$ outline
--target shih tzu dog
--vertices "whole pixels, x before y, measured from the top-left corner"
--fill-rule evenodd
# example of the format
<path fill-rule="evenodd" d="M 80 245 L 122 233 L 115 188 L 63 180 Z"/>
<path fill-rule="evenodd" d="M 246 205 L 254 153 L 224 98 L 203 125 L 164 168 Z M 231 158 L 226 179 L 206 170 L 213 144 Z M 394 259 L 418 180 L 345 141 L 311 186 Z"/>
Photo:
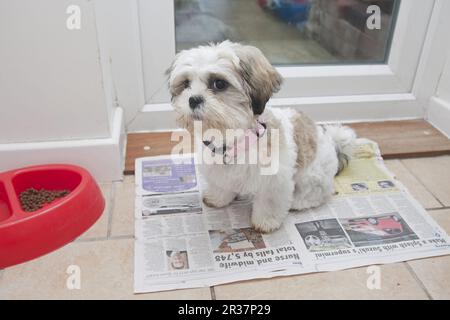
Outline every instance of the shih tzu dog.
<path fill-rule="evenodd" d="M 260 50 L 254 47 L 225 41 L 219 44 L 214 44 L 183 51 L 178 54 L 169 70 L 169 86 L 172 97 L 172 104 L 178 116 L 177 120 L 179 125 L 193 133 L 195 121 L 201 121 L 202 129 L 200 136 L 208 130 L 214 129 L 226 137 L 225 131 L 232 129 L 240 131 L 240 137 L 232 139 L 231 143 L 226 139 L 206 139 L 202 136 L 203 150 L 222 157 L 225 162 L 201 166 L 202 176 L 206 179 L 207 187 L 203 194 L 203 202 L 210 207 L 226 207 L 239 195 L 253 195 L 253 203 L 251 220 L 254 228 L 264 233 L 273 231 L 279 228 L 290 210 L 299 211 L 319 206 L 325 202 L 333 194 L 333 179 L 346 165 L 352 153 L 352 146 L 356 137 L 350 128 L 342 126 L 318 126 L 304 114 L 291 109 L 265 107 L 271 96 L 279 90 L 282 83 L 281 76 L 265 57 Z M 239 151 L 248 152 L 252 149 L 270 154 L 278 164 L 276 173 L 264 176 L 260 170 L 262 165 L 258 159 L 255 163 L 230 163 Z M 262 139 L 266 139 L 266 148 L 257 142 Z M 277 144 L 277 152 L 271 152 L 273 144 Z M 277 142 L 272 140 L 276 132 Z"/>

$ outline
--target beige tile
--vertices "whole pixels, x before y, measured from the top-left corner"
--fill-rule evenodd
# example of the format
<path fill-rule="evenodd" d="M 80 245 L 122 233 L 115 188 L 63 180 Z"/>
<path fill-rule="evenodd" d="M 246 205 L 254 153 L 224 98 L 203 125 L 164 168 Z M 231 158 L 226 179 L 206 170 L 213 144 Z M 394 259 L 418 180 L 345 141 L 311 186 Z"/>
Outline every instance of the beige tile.
<path fill-rule="evenodd" d="M 210 289 L 206 288 L 172 291 L 157 293 L 133 295 L 133 263 L 134 250 L 133 240 L 123 239 L 121 240 L 109 240 L 85 242 L 74 242 L 50 254 L 35 260 L 4 270 L 3 276 L 0 280 L 0 299 L 197 299 L 210 299 Z M 68 290 L 66 284 L 69 275 L 65 272 L 70 265 L 76 265 L 80 267 L 81 281 L 81 290 Z"/>
<path fill-rule="evenodd" d="M 111 193 L 112 187 L 112 182 L 107 184 L 101 184 L 99 185 L 105 199 L 105 207 L 104 211 L 102 215 L 95 224 L 90 227 L 87 231 L 80 236 L 77 240 L 85 240 L 99 238 L 106 238 L 107 236 L 109 216 L 110 214 Z"/>
<path fill-rule="evenodd" d="M 418 181 L 416 177 L 406 168 L 400 160 L 386 160 L 385 163 L 386 167 L 395 175 L 397 179 L 403 183 L 408 189 L 414 198 L 415 198 L 426 208 L 437 208 L 442 206 L 430 192 L 426 189 L 422 183 Z"/>
<path fill-rule="evenodd" d="M 443 209 L 441 210 L 436 210 L 428 211 L 428 212 L 433 218 L 447 233 L 448 234 L 450 234 L 450 209 Z"/>
<path fill-rule="evenodd" d="M 115 188 L 114 205 L 112 213 L 111 236 L 134 236 L 134 209 L 135 197 L 134 176 L 126 176 L 123 182 L 115 182 Z"/>
<path fill-rule="evenodd" d="M 440 257 L 418 260 L 408 262 L 414 272 L 423 284 L 431 296 L 435 299 L 450 299 L 450 256 L 443 256 L 445 257 Z M 438 210 L 430 212 L 431 215 L 446 232 L 450 234 L 450 210 Z"/>
<path fill-rule="evenodd" d="M 408 159 L 402 160 L 403 164 L 409 169 L 435 197 L 446 206 L 450 206 L 450 156 L 445 156 L 443 157 L 413 159 Z"/>
<path fill-rule="evenodd" d="M 217 299 L 333 299 L 427 299 L 426 293 L 415 280 L 404 263 L 394 264 L 381 266 L 381 290 L 369 290 L 366 285 L 369 275 L 366 267 L 354 269 L 334 272 L 308 274 L 299 276 L 283 277 L 272 279 L 242 282 L 238 283 L 216 286 L 215 291 Z"/>

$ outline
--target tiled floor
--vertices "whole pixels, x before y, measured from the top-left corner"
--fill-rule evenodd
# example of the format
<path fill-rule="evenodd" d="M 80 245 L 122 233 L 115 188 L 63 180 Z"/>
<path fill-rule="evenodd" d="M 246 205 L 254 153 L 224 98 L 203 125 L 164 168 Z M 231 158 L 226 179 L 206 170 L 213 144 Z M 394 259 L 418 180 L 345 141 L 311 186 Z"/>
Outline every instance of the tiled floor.
<path fill-rule="evenodd" d="M 330 299 L 450 299 L 450 256 L 419 260 L 381 266 L 381 290 L 369 290 L 366 285 L 368 276 L 366 267 L 336 272 L 324 273 L 242 282 L 206 288 L 137 295 L 133 295 L 133 210 L 134 200 L 133 177 L 128 176 L 123 182 L 101 185 L 108 204 L 102 218 L 87 232 L 74 242 L 57 251 L 33 261 L 0 271 L 0 299 L 45 299 L 49 298 L 76 299 L 84 298 L 89 299 L 101 298 L 120 299 L 278 299 L 290 298 L 295 299 L 319 298 Z M 386 161 L 387 166 L 409 189 L 441 226 L 450 234 L 450 156 L 429 158 Z M 71 279 L 68 269 L 72 265 L 80 266 L 81 289 L 67 290 L 67 282 Z"/>

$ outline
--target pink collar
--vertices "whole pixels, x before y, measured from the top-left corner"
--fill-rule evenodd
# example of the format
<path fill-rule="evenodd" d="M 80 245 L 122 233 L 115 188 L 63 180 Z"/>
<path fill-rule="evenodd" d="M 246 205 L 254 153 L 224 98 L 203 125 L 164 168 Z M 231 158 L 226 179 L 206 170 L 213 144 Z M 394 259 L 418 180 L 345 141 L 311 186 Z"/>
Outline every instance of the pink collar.
<path fill-rule="evenodd" d="M 224 145 L 220 147 L 214 146 L 214 139 L 210 140 L 203 141 L 203 144 L 210 149 L 213 154 L 222 154 L 223 158 L 224 164 L 230 164 L 231 160 L 237 157 L 238 153 L 243 151 L 247 151 L 251 145 L 255 144 L 259 138 L 263 136 L 267 130 L 267 125 L 258 121 L 256 127 L 257 128 L 247 129 L 243 137 L 238 141 L 231 146 Z"/>

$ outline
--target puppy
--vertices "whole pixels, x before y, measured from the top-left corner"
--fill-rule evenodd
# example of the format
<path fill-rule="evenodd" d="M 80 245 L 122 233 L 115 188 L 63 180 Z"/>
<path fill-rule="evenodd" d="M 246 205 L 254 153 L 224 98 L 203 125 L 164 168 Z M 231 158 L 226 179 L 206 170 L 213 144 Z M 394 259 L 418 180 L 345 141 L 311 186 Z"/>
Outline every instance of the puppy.
<path fill-rule="evenodd" d="M 178 54 L 169 70 L 169 87 L 172 97 L 172 104 L 178 116 L 177 121 L 180 126 L 194 133 L 194 121 L 201 121 L 202 127 L 201 136 L 207 130 L 214 129 L 226 136 L 224 132 L 230 129 L 240 130 L 240 139 L 246 140 L 245 146 L 233 139 L 232 143 L 224 139 L 206 139 L 201 137 L 204 149 L 229 161 L 224 164 L 201 165 L 202 175 L 206 180 L 208 186 L 203 195 L 203 201 L 210 207 L 224 207 L 231 203 L 238 195 L 249 194 L 253 196 L 253 203 L 251 220 L 254 228 L 265 233 L 279 229 L 290 210 L 299 211 L 319 206 L 328 200 L 333 192 L 333 180 L 335 175 L 344 168 L 350 158 L 355 135 L 351 128 L 339 126 L 318 126 L 304 114 L 288 108 L 266 108 L 266 104 L 273 94 L 279 91 L 282 81 L 282 77 L 257 48 L 226 41 L 219 44 L 213 44 L 183 51 Z M 270 153 L 276 143 L 277 152 L 272 152 L 272 162 L 278 161 L 276 174 L 265 175 L 261 174 L 261 162 L 238 164 L 230 164 L 230 158 L 234 158 L 238 150 L 247 152 L 256 148 L 259 156 L 261 152 Z M 264 137 L 268 142 L 265 148 L 256 142 Z M 270 139 L 275 136 L 274 131 L 277 137 L 275 142 Z"/>

